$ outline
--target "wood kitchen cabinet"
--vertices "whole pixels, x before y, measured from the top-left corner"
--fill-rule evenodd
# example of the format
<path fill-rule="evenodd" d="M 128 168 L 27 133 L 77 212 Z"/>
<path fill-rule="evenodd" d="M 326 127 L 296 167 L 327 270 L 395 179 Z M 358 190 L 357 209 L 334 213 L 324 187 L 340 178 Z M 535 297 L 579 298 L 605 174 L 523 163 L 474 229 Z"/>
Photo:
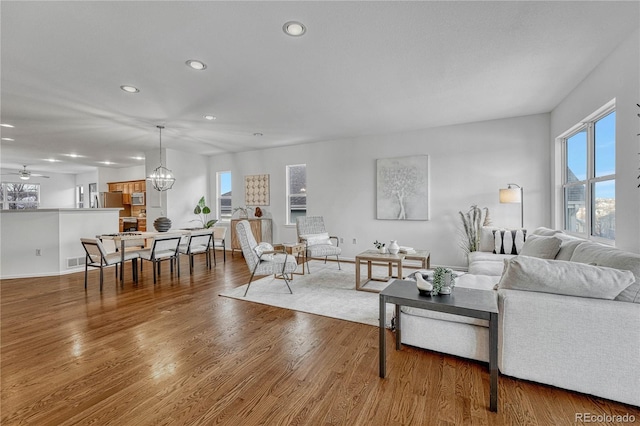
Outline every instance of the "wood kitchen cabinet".
<path fill-rule="evenodd" d="M 146 227 L 146 218 L 139 218 L 138 217 L 137 222 L 138 231 L 145 232 L 146 232 L 147 228 Z"/>
<path fill-rule="evenodd" d="M 272 221 L 268 218 L 253 219 L 231 219 L 231 241 L 232 257 L 235 250 L 242 250 L 236 230 L 236 224 L 242 220 L 248 220 L 254 237 L 258 243 L 263 242 L 272 243 Z"/>
<path fill-rule="evenodd" d="M 146 181 L 144 180 L 140 180 L 142 181 L 134 181 L 133 184 L 133 191 L 131 192 L 146 192 Z"/>

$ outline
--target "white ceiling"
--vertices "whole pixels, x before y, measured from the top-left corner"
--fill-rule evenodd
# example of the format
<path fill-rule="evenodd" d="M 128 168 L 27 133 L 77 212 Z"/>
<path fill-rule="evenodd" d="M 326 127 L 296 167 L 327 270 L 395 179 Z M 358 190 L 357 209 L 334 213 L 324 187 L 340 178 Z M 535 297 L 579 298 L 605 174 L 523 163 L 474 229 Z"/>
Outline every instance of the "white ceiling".
<path fill-rule="evenodd" d="M 32 171 L 75 173 L 91 170 L 105 160 L 119 168 L 142 163 L 131 158 L 158 148 L 158 124 L 166 125 L 162 146 L 206 155 L 417 129 L 551 111 L 585 76 L 640 24 L 638 2 L 459 2 L 455 1 L 435 2 L 189 2 L 173 1 L 149 2 L 15 2 L 1 1 L 1 122 L 16 126 L 2 129 L 2 136 L 16 139 L 1 142 L 0 165 L 5 173 L 26 163 Z M 306 24 L 307 34 L 296 38 L 285 35 L 281 26 L 292 19 Z M 184 65 L 187 59 L 201 59 L 209 68 L 197 72 Z M 118 88 L 125 83 L 140 88 L 139 94 L 128 94 Z M 217 116 L 215 121 L 204 120 L 205 113 Z M 47 157 L 63 161 L 46 163 Z"/>

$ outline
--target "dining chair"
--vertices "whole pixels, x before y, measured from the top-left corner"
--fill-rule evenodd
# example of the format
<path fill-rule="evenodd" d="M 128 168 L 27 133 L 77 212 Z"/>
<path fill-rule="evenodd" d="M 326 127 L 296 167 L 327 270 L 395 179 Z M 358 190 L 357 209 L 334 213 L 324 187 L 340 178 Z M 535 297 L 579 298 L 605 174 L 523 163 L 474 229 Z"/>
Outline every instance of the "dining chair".
<path fill-rule="evenodd" d="M 213 248 L 214 264 L 216 264 L 216 248 L 222 248 L 223 254 L 223 260 L 226 264 L 226 237 L 227 227 L 217 227 L 213 226 Z"/>
<path fill-rule="evenodd" d="M 244 258 L 251 273 L 250 279 L 244 294 L 245 297 L 255 275 L 265 275 L 278 274 L 283 278 L 291 294 L 293 294 L 289 284 L 292 277 L 291 273 L 295 271 L 298 265 L 295 257 L 290 255 L 285 252 L 280 253 L 268 248 L 269 243 L 262 243 L 258 245 L 252 232 L 251 227 L 248 221 L 244 220 L 237 222 L 236 227 L 237 234 L 242 250 Z"/>
<path fill-rule="evenodd" d="M 151 247 L 147 249 L 137 250 L 136 253 L 139 253 L 140 259 L 151 262 L 153 271 L 153 279 L 155 284 L 157 280 L 157 275 L 160 275 L 162 261 L 169 261 L 171 274 L 173 272 L 175 263 L 177 270 L 177 276 L 180 277 L 179 250 L 179 246 L 182 236 L 180 235 L 173 234 L 171 235 L 154 237 Z"/>
<path fill-rule="evenodd" d="M 100 268 L 100 291 L 102 291 L 104 278 L 103 277 L 103 268 L 109 266 L 115 266 L 115 272 L 116 280 L 118 277 L 118 264 L 122 264 L 122 257 L 121 253 L 113 251 L 109 252 L 98 238 L 81 238 L 81 243 L 86 253 L 85 262 L 85 269 L 84 284 L 85 290 L 87 289 L 88 273 L 88 267 Z M 139 257 L 139 252 L 126 252 L 123 260 L 132 260 L 132 277 L 134 282 L 138 283 L 137 268 L 137 260 Z M 121 265 L 121 274 L 123 271 L 123 265 Z"/>
<path fill-rule="evenodd" d="M 192 231 L 186 238 L 186 244 L 179 244 L 179 253 L 187 255 L 189 258 L 190 275 L 193 274 L 194 261 L 193 256 L 200 254 L 205 254 L 206 266 L 211 270 L 211 251 L 210 251 L 212 244 L 213 232 L 210 230 L 205 230 L 203 231 Z"/>

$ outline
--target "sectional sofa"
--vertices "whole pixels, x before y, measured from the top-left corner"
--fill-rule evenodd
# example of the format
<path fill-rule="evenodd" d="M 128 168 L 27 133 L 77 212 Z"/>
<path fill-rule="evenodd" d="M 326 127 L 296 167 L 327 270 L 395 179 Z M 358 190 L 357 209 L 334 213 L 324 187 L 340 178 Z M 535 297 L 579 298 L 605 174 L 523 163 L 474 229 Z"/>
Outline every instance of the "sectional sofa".
<path fill-rule="evenodd" d="M 469 272 L 458 277 L 456 286 L 475 288 L 487 291 L 497 291 L 499 307 L 499 337 L 498 364 L 502 374 L 597 396 L 640 407 L 640 255 L 570 236 L 559 231 L 539 227 L 520 244 L 516 244 L 515 232 L 509 244 L 518 254 L 495 254 L 493 249 L 501 247 L 495 229 L 485 228 L 482 232 L 480 251 L 469 254 Z M 489 357 L 488 322 L 407 307 L 401 309 L 403 329 L 402 340 L 404 344 L 487 362 Z"/>

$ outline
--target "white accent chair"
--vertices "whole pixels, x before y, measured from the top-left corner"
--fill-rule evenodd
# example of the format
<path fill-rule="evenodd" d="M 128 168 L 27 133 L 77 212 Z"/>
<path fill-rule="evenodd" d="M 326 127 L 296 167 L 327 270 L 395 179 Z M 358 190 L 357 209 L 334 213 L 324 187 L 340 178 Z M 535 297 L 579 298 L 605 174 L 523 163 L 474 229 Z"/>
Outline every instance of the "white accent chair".
<path fill-rule="evenodd" d="M 326 262 L 328 256 L 336 256 L 338 264 L 338 268 L 341 269 L 339 258 L 341 250 L 338 237 L 329 235 L 326 230 L 322 216 L 305 216 L 296 218 L 296 229 L 298 237 L 298 241 L 305 243 L 306 258 L 307 266 L 307 271 L 311 273 L 308 262 L 310 257 L 324 257 Z M 335 245 L 331 242 L 335 238 Z"/>
<path fill-rule="evenodd" d="M 281 276 L 285 282 L 291 294 L 292 292 L 289 282 L 292 274 L 298 266 L 296 258 L 283 252 L 276 252 L 272 250 L 261 252 L 259 255 L 256 249 L 258 246 L 248 221 L 243 220 L 236 223 L 236 228 L 237 234 L 244 257 L 248 267 L 251 272 L 251 276 L 244 295 L 245 297 L 248 292 L 251 283 L 255 275 L 269 275 L 276 274 Z"/>
<path fill-rule="evenodd" d="M 109 252 L 98 238 L 81 238 L 81 242 L 86 254 L 85 263 L 85 267 L 84 286 L 86 291 L 87 285 L 88 267 L 100 268 L 100 291 L 102 291 L 103 285 L 103 268 L 114 265 L 115 269 L 116 279 L 118 276 L 118 264 L 122 264 L 122 254 L 119 252 Z M 137 273 L 137 260 L 139 257 L 139 252 L 125 252 L 124 261 L 132 260 L 132 277 L 136 284 L 138 280 Z"/>

